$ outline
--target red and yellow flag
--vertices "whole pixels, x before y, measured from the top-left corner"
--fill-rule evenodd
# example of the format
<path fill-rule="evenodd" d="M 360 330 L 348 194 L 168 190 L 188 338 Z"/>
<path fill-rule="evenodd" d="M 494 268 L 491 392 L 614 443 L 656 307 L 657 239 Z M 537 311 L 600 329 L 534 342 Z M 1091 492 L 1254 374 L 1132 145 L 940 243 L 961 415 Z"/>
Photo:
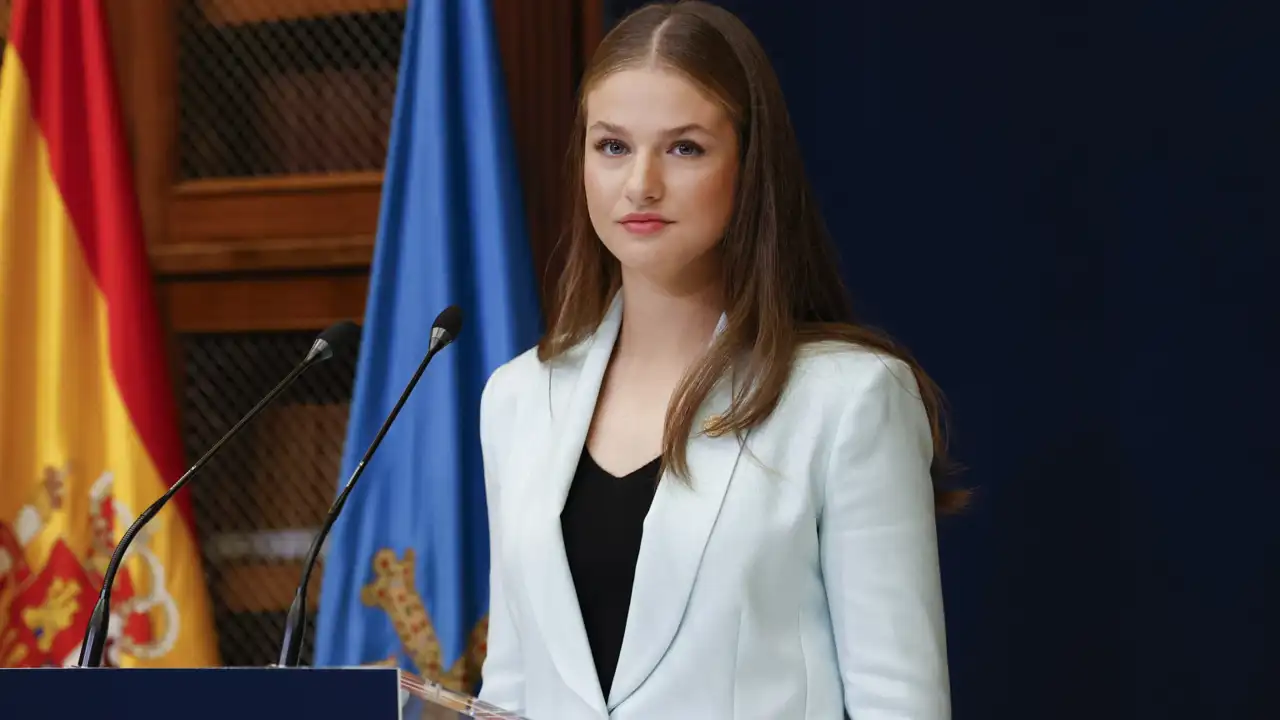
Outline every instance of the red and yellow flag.
<path fill-rule="evenodd" d="M 99 0 L 15 0 L 0 75 L 0 667 L 76 664 L 83 634 L 115 543 L 134 518 L 182 474 L 185 465 L 146 255 L 112 71 L 107 28 Z M 113 618 L 103 663 L 115 666 L 205 666 L 218 664 L 207 590 L 185 493 L 181 493 L 135 540 L 112 593 Z"/>

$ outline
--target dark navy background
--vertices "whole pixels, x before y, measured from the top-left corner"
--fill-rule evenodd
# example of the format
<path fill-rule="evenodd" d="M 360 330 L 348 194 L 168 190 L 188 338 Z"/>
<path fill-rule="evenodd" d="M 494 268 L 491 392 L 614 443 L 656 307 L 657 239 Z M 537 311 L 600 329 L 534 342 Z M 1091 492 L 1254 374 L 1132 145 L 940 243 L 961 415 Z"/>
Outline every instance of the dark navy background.
<path fill-rule="evenodd" d="M 776 64 L 829 225 L 841 248 L 846 277 L 865 317 L 908 343 L 947 392 L 953 409 L 953 447 L 979 497 L 970 514 L 944 522 L 942 539 L 955 717 L 959 720 L 1280 718 L 1280 424 L 1276 421 L 1280 298 L 1276 278 L 1280 188 L 1263 176 L 1277 169 L 1280 122 L 1276 17 L 1231 1 L 1032 2 L 719 0 L 752 26 Z M 611 18 L 641 3 L 614 0 Z"/>

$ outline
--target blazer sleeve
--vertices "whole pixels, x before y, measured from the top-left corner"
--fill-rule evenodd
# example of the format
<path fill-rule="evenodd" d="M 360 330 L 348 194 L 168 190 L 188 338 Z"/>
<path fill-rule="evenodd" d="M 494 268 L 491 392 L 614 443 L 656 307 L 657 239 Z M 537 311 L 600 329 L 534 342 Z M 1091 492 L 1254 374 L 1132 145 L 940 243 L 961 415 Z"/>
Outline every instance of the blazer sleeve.
<path fill-rule="evenodd" d="M 483 390 L 480 407 L 480 430 L 490 543 L 489 572 L 490 576 L 489 615 L 486 656 L 482 666 L 480 699 L 517 714 L 522 713 L 524 704 L 524 679 L 519 634 L 510 612 L 503 581 L 505 570 L 502 553 L 501 496 L 497 458 L 498 447 L 506 434 L 497 432 L 501 409 L 497 387 L 505 365 L 493 374 Z"/>
<path fill-rule="evenodd" d="M 819 535 L 821 566 L 829 605 L 846 709 L 851 720 L 947 720 L 950 716 L 950 695 L 934 503 L 929 469 L 932 457 L 931 429 L 910 368 L 895 359 L 880 358 L 841 411 L 823 486 Z"/>

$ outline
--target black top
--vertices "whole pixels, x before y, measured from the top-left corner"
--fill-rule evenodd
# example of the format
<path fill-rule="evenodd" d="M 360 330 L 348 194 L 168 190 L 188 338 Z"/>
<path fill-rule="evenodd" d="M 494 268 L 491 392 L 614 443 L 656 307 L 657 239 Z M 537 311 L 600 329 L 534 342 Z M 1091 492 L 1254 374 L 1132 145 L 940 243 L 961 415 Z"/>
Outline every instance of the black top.
<path fill-rule="evenodd" d="M 569 568 L 574 582 L 580 610 L 603 695 L 608 697 L 623 639 L 645 518 L 654 496 L 658 479 L 660 457 L 621 478 L 611 475 L 596 464 L 589 452 L 584 449 L 561 515 L 562 530 Z"/>

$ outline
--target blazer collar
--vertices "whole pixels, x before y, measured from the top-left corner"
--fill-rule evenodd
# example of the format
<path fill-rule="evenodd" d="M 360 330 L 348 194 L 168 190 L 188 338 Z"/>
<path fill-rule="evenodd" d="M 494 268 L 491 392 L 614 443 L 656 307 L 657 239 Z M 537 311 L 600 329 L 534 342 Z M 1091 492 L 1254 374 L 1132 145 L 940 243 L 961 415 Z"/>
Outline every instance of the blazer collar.
<path fill-rule="evenodd" d="M 709 537 L 741 451 L 741 440 L 735 436 L 709 437 L 701 429 L 709 419 L 728 410 L 733 395 L 730 381 L 722 381 L 709 395 L 696 416 L 693 435 L 686 447 L 691 480 L 688 486 L 673 477 L 662 477 L 645 523 L 623 643 L 608 702 L 602 695 L 581 617 L 561 533 L 560 516 L 594 415 L 598 394 L 621 326 L 622 304 L 620 292 L 613 299 L 597 331 L 583 345 L 548 367 L 549 418 L 531 438 L 539 452 L 528 468 L 539 476 L 526 485 L 534 489 L 527 500 L 520 567 L 543 642 L 563 680 L 590 706 L 604 715 L 631 695 L 656 667 L 677 633 Z M 727 320 L 723 314 L 714 334 L 722 333 Z"/>

